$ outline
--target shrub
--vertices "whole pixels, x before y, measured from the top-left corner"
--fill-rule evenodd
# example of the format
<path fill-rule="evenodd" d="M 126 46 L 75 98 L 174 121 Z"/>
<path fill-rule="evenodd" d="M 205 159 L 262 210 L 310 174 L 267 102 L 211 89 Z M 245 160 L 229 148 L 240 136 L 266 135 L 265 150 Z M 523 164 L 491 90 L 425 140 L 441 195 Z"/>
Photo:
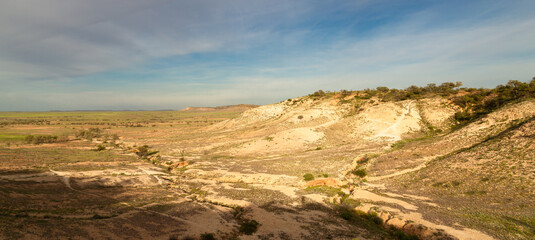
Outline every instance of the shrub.
<path fill-rule="evenodd" d="M 29 135 L 25 137 L 25 141 L 30 144 L 34 144 L 49 143 L 60 142 L 65 141 L 68 139 L 65 137 L 61 137 L 50 135 Z"/>
<path fill-rule="evenodd" d="M 457 105 L 463 108 L 463 111 L 456 113 L 454 117 L 458 121 L 459 125 L 457 127 L 466 124 L 507 104 L 511 102 L 515 102 L 523 99 L 535 96 L 535 80 L 533 80 L 529 83 L 525 83 L 515 80 L 511 80 L 505 85 L 499 85 L 493 89 L 479 89 L 471 91 L 467 90 L 468 94 L 454 98 L 453 102 Z"/>
<path fill-rule="evenodd" d="M 365 155 L 365 156 L 358 160 L 357 163 L 360 164 L 364 164 L 368 163 L 371 158 L 369 155 Z"/>
<path fill-rule="evenodd" d="M 144 146 L 140 146 L 136 148 L 137 152 L 136 150 L 136 155 L 138 155 L 138 156 L 143 158 L 144 157 L 148 156 L 148 152 L 149 148 L 148 145 L 142 145 Z"/>
<path fill-rule="evenodd" d="M 151 148 L 147 145 L 142 145 L 144 146 L 137 147 L 135 151 L 136 155 L 141 158 L 146 158 L 151 155 L 158 153 L 158 151 L 149 151 L 149 148 Z"/>
<path fill-rule="evenodd" d="M 365 169 L 359 168 L 360 169 L 355 169 L 352 173 L 355 175 L 360 177 L 361 178 L 365 177 L 367 174 Z"/>
<path fill-rule="evenodd" d="M 346 97 L 352 94 L 352 92 L 347 90 L 342 90 L 340 91 L 341 97 Z"/>
<path fill-rule="evenodd" d="M 317 91 L 310 95 L 310 96 L 315 97 L 322 97 L 326 95 L 324 91 L 323 90 L 319 90 Z"/>
<path fill-rule="evenodd" d="M 97 144 L 96 151 L 102 151 L 106 149 L 106 147 L 100 144 L 98 146 Z"/>
<path fill-rule="evenodd" d="M 382 225 L 383 223 L 383 219 L 379 217 L 377 213 L 376 212 L 372 212 L 368 214 L 368 219 L 372 221 L 373 222 L 378 225 Z"/>
<path fill-rule="evenodd" d="M 388 87 L 380 86 L 381 87 L 377 87 L 376 90 L 379 92 L 388 92 L 389 90 L 389 88 Z"/>
<path fill-rule="evenodd" d="M 403 148 L 403 146 L 408 142 L 404 140 L 400 140 L 398 141 L 397 141 L 390 146 L 392 150 L 397 150 Z"/>
<path fill-rule="evenodd" d="M 307 194 L 321 194 L 326 195 L 330 197 L 338 195 L 343 195 L 344 193 L 338 188 L 333 187 L 329 186 L 324 186 L 320 185 L 318 186 L 312 186 L 308 187 L 303 191 Z"/>
<path fill-rule="evenodd" d="M 215 237 L 213 233 L 205 233 L 201 234 L 201 240 L 215 240 Z"/>
<path fill-rule="evenodd" d="M 247 235 L 251 235 L 257 231 L 259 225 L 260 225 L 257 221 L 253 220 L 244 220 L 240 225 L 239 232 Z"/>
<path fill-rule="evenodd" d="M 344 195 L 340 200 L 340 204 L 347 207 L 352 208 L 356 208 L 356 207 L 361 205 L 361 202 L 358 200 L 351 198 L 348 197 L 348 195 Z"/>
<path fill-rule="evenodd" d="M 100 137 L 102 134 L 102 130 L 98 128 L 90 128 L 86 130 L 81 130 L 76 133 L 75 136 L 79 138 L 90 140 L 91 140 L 94 138 Z"/>
<path fill-rule="evenodd" d="M 307 173 L 303 175 L 305 181 L 309 181 L 314 180 L 314 175 L 311 174 L 311 173 Z"/>

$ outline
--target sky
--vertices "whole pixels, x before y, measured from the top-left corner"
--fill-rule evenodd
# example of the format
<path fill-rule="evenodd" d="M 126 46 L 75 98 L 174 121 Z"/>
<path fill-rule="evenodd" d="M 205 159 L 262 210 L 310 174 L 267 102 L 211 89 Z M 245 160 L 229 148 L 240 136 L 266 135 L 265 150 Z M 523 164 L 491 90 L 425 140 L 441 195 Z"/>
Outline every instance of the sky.
<path fill-rule="evenodd" d="M 493 87 L 511 80 L 530 81 L 535 74 L 535 0 L 478 1 L 398 0 L 309 1 L 247 0 L 209 1 L 149 0 L 0 0 L 0 111 L 95 110 L 139 110 L 180 109 L 190 106 L 216 106 L 238 104 L 268 104 L 308 94 L 320 89 L 327 91 L 354 90 L 384 86 L 392 88 L 405 88 L 411 85 L 460 81 L 469 87 Z"/>

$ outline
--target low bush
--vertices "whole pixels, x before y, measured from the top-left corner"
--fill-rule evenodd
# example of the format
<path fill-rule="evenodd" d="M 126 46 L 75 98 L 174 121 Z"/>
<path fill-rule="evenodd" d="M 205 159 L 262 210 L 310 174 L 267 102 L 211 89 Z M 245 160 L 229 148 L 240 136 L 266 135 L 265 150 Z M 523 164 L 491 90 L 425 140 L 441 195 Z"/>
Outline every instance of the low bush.
<path fill-rule="evenodd" d="M 106 149 L 106 147 L 100 144 L 98 145 L 97 146 L 95 150 L 98 151 L 102 151 Z"/>
<path fill-rule="evenodd" d="M 319 90 L 315 92 L 314 93 L 309 95 L 309 96 L 314 97 L 322 97 L 326 95 L 326 94 L 323 90 Z"/>
<path fill-rule="evenodd" d="M 57 137 L 59 136 L 47 135 L 29 135 L 25 137 L 25 141 L 30 144 L 34 144 L 51 143 L 67 141 L 67 137 L 65 136 Z"/>
<path fill-rule="evenodd" d="M 307 194 L 322 194 L 326 195 L 330 197 L 339 195 L 340 196 L 344 194 L 339 188 L 337 188 L 329 186 L 323 186 L 319 185 L 321 186 L 312 186 L 308 187 L 303 191 Z"/>
<path fill-rule="evenodd" d="M 99 128 L 90 128 L 86 130 L 81 130 L 77 132 L 76 132 L 75 136 L 78 138 L 84 139 L 91 140 L 94 138 L 102 137 L 103 133 L 103 131 Z"/>
<path fill-rule="evenodd" d="M 205 233 L 201 234 L 201 240 L 214 240 L 216 239 L 213 233 Z"/>
<path fill-rule="evenodd" d="M 148 145 L 144 145 L 136 148 L 135 151 L 136 155 L 141 158 L 146 158 L 151 155 L 158 153 L 158 151 L 150 151 L 150 147 Z"/>
<path fill-rule="evenodd" d="M 303 177 L 305 181 L 309 181 L 314 180 L 314 175 L 311 174 L 311 173 L 307 173 L 303 175 Z"/>
<path fill-rule="evenodd" d="M 367 174 L 366 170 L 361 168 L 357 169 L 355 169 L 352 173 L 357 176 L 361 178 L 365 177 Z"/>
<path fill-rule="evenodd" d="M 240 225 L 239 232 L 247 235 L 251 235 L 257 231 L 259 225 L 260 225 L 257 221 L 253 220 L 244 220 Z"/>
<path fill-rule="evenodd" d="M 520 101 L 527 98 L 531 98 L 535 97 L 535 77 L 530 83 L 526 83 L 515 80 L 511 80 L 505 85 L 499 85 L 493 89 L 475 89 L 471 91 L 467 91 L 467 94 L 453 98 L 453 103 L 464 109 L 461 111 L 456 113 L 454 117 L 458 122 L 458 126 L 464 125 L 509 103 Z"/>

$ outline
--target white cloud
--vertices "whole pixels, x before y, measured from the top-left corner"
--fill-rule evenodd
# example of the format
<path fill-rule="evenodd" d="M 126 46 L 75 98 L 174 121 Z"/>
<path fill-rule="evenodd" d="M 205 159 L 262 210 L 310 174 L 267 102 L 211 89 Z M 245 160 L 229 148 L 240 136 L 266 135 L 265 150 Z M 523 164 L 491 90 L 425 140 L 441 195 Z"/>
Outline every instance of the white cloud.
<path fill-rule="evenodd" d="M 63 1 L 59 0 L 37 1 L 5 1 L 0 9 L 0 64 L 0 79 L 29 78 L 53 78 L 69 76 L 78 76 L 131 66 L 157 58 L 195 53 L 244 47 L 259 37 L 272 26 L 293 18 L 298 18 L 302 10 L 294 11 L 295 15 L 285 17 L 283 10 L 287 8 L 304 9 L 299 7 L 304 3 L 287 3 L 283 1 L 234 1 L 230 3 L 222 1 L 160 1 L 138 0 L 106 1 L 102 0 L 90 1 Z M 249 29 L 262 21 L 269 22 L 268 26 L 255 30 Z"/>
<path fill-rule="evenodd" d="M 314 92 L 319 89 L 329 90 L 373 88 L 380 85 L 392 87 L 406 87 L 413 84 L 422 85 L 430 82 L 463 81 L 465 85 L 490 87 L 510 79 L 527 80 L 535 75 L 535 17 L 520 3 L 501 10 L 502 5 L 482 6 L 482 11 L 452 23 L 433 26 L 429 22 L 440 20 L 443 16 L 435 9 L 429 9 L 409 15 L 401 21 L 380 25 L 365 35 L 350 35 L 328 36 L 307 25 L 301 28 L 295 26 L 314 18 L 312 7 L 307 2 L 239 1 L 230 2 L 216 1 L 113 1 L 65 1 L 53 0 L 33 2 L 21 0 L 6 2 L 0 9 L 0 82 L 8 83 L 0 92 L 0 110 L 95 109 L 147 109 L 180 108 L 191 105 L 219 105 L 243 103 L 269 103 Z M 206 52 L 224 52 L 249 53 L 251 49 L 259 63 L 251 64 L 247 62 L 234 65 L 221 62 L 186 63 L 182 66 L 168 66 L 163 69 L 137 68 L 151 60 L 172 56 Z M 145 75 L 156 78 L 155 83 L 134 79 L 127 87 L 90 85 L 92 80 L 103 82 L 102 77 L 72 78 L 120 68 L 132 72 L 132 76 Z M 339 5 L 333 9 L 325 7 L 326 12 L 353 7 L 361 10 L 355 12 L 361 14 L 375 2 L 361 1 L 354 6 Z M 305 46 L 312 36 L 330 39 L 313 46 Z M 268 46 L 279 52 L 273 52 L 269 49 L 254 49 L 259 46 Z M 48 81 L 23 81 L 29 78 L 40 78 Z M 355 13 L 355 23 L 363 20 Z"/>

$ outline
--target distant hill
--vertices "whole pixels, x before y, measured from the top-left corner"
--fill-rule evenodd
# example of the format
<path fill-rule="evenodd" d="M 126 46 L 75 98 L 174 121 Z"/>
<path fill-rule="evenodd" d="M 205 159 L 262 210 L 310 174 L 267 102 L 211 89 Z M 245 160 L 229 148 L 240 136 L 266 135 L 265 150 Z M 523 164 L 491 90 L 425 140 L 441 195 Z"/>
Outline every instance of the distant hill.
<path fill-rule="evenodd" d="M 202 112 L 221 111 L 233 112 L 236 111 L 243 111 L 258 107 L 258 105 L 244 104 L 240 104 L 236 105 L 221 106 L 213 107 L 188 107 L 178 111 L 198 112 Z"/>

